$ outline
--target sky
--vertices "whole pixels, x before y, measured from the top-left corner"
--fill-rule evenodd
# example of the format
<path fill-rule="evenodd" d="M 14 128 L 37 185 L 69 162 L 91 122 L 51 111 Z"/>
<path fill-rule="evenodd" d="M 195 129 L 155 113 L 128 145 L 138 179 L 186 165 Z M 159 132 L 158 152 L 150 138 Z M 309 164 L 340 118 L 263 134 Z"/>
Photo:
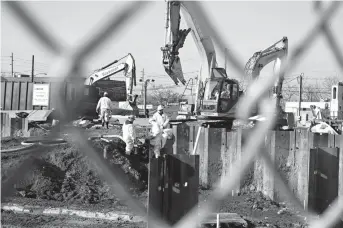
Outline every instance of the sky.
<path fill-rule="evenodd" d="M 314 10 L 312 2 L 308 1 L 291 1 L 287 2 L 277 1 L 238 1 L 206 1 L 201 3 L 210 17 L 212 23 L 224 39 L 230 52 L 234 54 L 244 65 L 254 53 L 268 47 L 286 35 L 289 41 L 289 55 L 314 25 L 317 14 Z M 151 2 L 133 17 L 105 42 L 86 61 L 87 72 L 91 72 L 131 52 L 136 61 L 138 79 L 144 68 L 145 78 L 155 78 L 155 84 L 174 85 L 173 81 L 165 74 L 162 64 L 162 54 L 160 49 L 164 44 L 165 8 L 167 4 L 163 1 Z M 110 15 L 117 14 L 128 3 L 119 1 L 100 2 L 80 1 L 73 2 L 61 1 L 34 1 L 21 2 L 37 20 L 42 22 L 45 28 L 61 42 L 68 46 L 78 45 L 107 20 Z M 1 72 L 11 72 L 11 52 L 14 57 L 14 72 L 30 74 L 31 70 L 31 57 L 35 55 L 35 74 L 47 73 L 54 62 L 54 55 L 37 41 L 27 28 L 20 23 L 8 8 L 1 4 Z M 295 77 L 303 73 L 306 79 L 317 82 L 328 76 L 337 76 L 342 77 L 342 73 L 327 44 L 325 38 L 321 35 L 316 40 L 311 48 L 298 63 L 297 67 L 286 75 L 290 78 Z M 186 80 L 196 77 L 200 67 L 200 58 L 193 39 L 189 33 L 183 48 L 179 51 Z M 340 23 L 343 19 L 343 6 L 330 21 L 330 28 L 343 52 L 343 28 Z M 224 57 L 217 50 L 217 59 L 219 67 L 224 67 Z M 271 63 L 261 71 L 261 76 L 271 73 L 273 68 Z M 228 65 L 227 72 L 230 77 L 235 77 L 235 71 Z M 180 84 L 176 91 L 182 92 L 185 87 Z M 186 27 L 183 20 L 181 26 Z M 118 76 L 119 81 L 124 77 Z M 291 83 L 298 83 L 294 79 Z"/>

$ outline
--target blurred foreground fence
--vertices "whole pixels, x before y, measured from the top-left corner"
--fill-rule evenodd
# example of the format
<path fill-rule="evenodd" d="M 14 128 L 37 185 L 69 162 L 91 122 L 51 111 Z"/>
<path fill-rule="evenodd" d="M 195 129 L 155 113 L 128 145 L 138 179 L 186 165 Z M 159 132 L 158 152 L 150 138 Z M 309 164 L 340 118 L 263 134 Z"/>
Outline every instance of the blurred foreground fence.
<path fill-rule="evenodd" d="M 241 99 L 238 109 L 238 118 L 247 119 L 252 107 L 256 104 L 264 111 L 267 121 L 253 129 L 242 149 L 245 155 L 243 162 L 233 164 L 234 172 L 229 176 L 224 176 L 221 180 L 221 184 L 213 192 L 205 203 L 200 203 L 199 208 L 195 207 L 174 226 L 187 228 L 196 227 L 199 221 L 205 219 L 218 203 L 227 197 L 231 192 L 257 156 L 263 159 L 270 172 L 274 173 L 279 182 L 278 187 L 285 196 L 298 207 L 302 214 L 308 218 L 312 228 L 332 227 L 343 215 L 343 198 L 337 198 L 325 212 L 319 217 L 314 213 L 303 209 L 302 205 L 282 178 L 275 167 L 270 156 L 265 151 L 258 149 L 263 146 L 266 134 L 274 123 L 275 102 L 263 96 L 279 75 L 270 75 L 267 80 L 257 80 L 251 84 L 245 96 Z M 52 76 L 60 77 L 66 79 L 81 76 L 84 68 L 84 60 L 97 49 L 113 34 L 120 35 L 119 29 L 124 28 L 128 21 L 137 15 L 138 11 L 143 10 L 149 2 L 140 1 L 128 3 L 126 8 L 119 13 L 108 15 L 108 21 L 96 29 L 91 31 L 86 41 L 74 47 L 66 47 L 61 41 L 51 35 L 43 22 L 37 20 L 26 8 L 22 2 L 6 1 L 3 6 L 10 8 L 18 19 L 56 58 L 52 67 Z M 328 25 L 340 8 L 341 2 L 330 2 L 324 10 L 319 2 L 314 3 L 318 16 L 300 43 L 296 45 L 286 64 L 281 70 L 280 75 L 294 68 L 304 54 L 309 51 L 315 40 L 320 36 L 325 36 L 329 48 L 332 52 L 340 66 L 343 74 L 343 60 L 342 53 Z M 119 172 L 114 174 L 110 166 L 102 161 L 102 157 L 90 145 L 85 134 L 82 130 L 74 129 L 68 134 L 72 134 L 79 147 L 95 164 L 98 172 L 104 181 L 111 184 L 113 192 L 116 196 L 125 201 L 130 208 L 138 214 L 147 215 L 144 205 L 132 197 L 125 186 L 125 177 Z M 194 12 L 201 16 L 198 23 L 207 28 L 211 32 L 213 41 L 218 44 L 220 53 L 224 56 L 225 48 L 234 50 L 233 45 L 228 45 L 216 30 L 199 2 L 193 2 Z M 22 163 L 20 167 L 12 172 L 12 176 L 2 183 L 2 196 L 5 197 L 11 194 L 14 182 L 20 179 L 24 171 L 32 166 L 32 157 Z M 62 124 L 70 120 L 68 118 L 74 104 L 66 102 L 57 88 L 55 94 L 50 95 L 55 99 L 56 108 L 62 110 Z M 237 59 L 235 53 L 231 50 L 227 57 L 234 68 L 244 78 L 244 66 L 241 61 Z M 149 215 L 149 222 L 157 227 L 168 227 L 159 216 Z M 39 148 L 33 156 L 38 156 L 44 153 L 44 148 Z M 52 132 L 50 137 L 56 137 L 59 132 Z M 62 82 L 59 87 L 62 88 Z"/>

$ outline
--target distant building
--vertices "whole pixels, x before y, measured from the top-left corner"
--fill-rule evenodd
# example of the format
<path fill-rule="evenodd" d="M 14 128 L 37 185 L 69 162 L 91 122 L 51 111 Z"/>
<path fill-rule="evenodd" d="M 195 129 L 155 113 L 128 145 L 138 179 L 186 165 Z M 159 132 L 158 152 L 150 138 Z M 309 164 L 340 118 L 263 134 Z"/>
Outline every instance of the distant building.
<path fill-rule="evenodd" d="M 14 77 L 22 78 L 25 77 L 32 77 L 30 75 L 24 74 L 14 74 Z"/>
<path fill-rule="evenodd" d="M 336 118 L 340 120 L 343 120 L 343 83 L 338 83 L 337 85 L 333 85 L 331 91 L 331 96 L 330 100 L 326 101 L 314 102 L 301 102 L 301 111 L 300 109 L 301 115 L 306 115 L 307 113 L 310 117 L 312 115 L 312 111 L 310 107 L 311 105 L 315 105 L 315 106 L 320 108 L 321 109 L 325 109 L 325 106 L 327 103 L 330 110 L 330 114 L 331 118 Z M 295 114 L 296 115 L 298 115 L 299 106 L 299 102 L 285 102 L 285 112 L 291 112 Z"/>

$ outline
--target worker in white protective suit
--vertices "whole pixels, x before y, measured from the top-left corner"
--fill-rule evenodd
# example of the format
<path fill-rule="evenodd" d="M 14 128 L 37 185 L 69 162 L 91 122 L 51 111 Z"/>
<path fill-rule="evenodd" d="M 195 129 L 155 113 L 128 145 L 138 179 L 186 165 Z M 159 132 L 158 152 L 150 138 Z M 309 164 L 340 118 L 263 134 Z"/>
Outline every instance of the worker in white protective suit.
<path fill-rule="evenodd" d="M 134 144 L 136 137 L 135 127 L 134 127 L 133 123 L 135 119 L 135 117 L 134 115 L 130 115 L 126 121 L 124 123 L 122 127 L 123 135 L 123 139 L 126 144 L 126 146 L 125 151 L 127 155 L 130 155 L 134 148 Z"/>
<path fill-rule="evenodd" d="M 153 149 L 153 153 L 154 153 L 156 158 L 158 158 L 160 156 L 160 152 L 162 145 L 162 129 L 158 123 L 155 119 L 151 118 L 149 121 L 149 122 L 152 126 L 151 127 L 151 131 L 149 137 L 150 141 L 150 145 L 151 145 Z"/>
<path fill-rule="evenodd" d="M 109 121 L 111 118 L 112 113 L 111 108 L 112 105 L 111 100 L 108 96 L 108 92 L 104 92 L 103 97 L 100 98 L 97 105 L 96 110 L 96 111 L 99 115 L 102 121 L 102 126 L 104 127 L 105 123 L 108 130 L 109 128 Z"/>
<path fill-rule="evenodd" d="M 175 142 L 175 138 L 173 134 L 173 130 L 171 129 L 164 129 L 162 135 L 161 153 L 164 154 L 173 154 L 173 145 Z"/>
<path fill-rule="evenodd" d="M 159 105 L 157 109 L 157 112 L 153 115 L 152 119 L 156 121 L 161 128 L 162 129 L 163 129 L 167 128 L 169 123 L 169 119 L 167 115 L 162 111 L 164 111 L 164 107 L 161 105 Z"/>

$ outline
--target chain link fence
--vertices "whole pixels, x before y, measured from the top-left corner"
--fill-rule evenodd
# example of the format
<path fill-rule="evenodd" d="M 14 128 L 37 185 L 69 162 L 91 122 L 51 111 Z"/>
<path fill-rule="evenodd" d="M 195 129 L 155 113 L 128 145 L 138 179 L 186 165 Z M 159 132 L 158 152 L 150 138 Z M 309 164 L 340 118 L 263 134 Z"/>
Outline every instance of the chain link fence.
<path fill-rule="evenodd" d="M 258 156 L 262 157 L 270 171 L 274 173 L 279 184 L 277 185 L 286 197 L 297 206 L 303 216 L 307 217 L 311 228 L 332 227 L 343 215 L 343 199 L 338 197 L 324 213 L 319 217 L 313 212 L 304 210 L 302 204 L 296 197 L 276 169 L 269 155 L 259 149 L 264 141 L 264 137 L 274 123 L 275 101 L 264 96 L 265 91 L 272 87 L 277 75 L 269 75 L 266 81 L 256 80 L 249 85 L 246 96 L 241 99 L 238 109 L 238 118 L 247 119 L 251 109 L 257 104 L 268 120 L 262 124 L 256 126 L 243 148 L 245 158 L 241 164 L 235 163 L 233 169 L 234 173 L 225 179 L 212 193 L 205 203 L 200 203 L 199 208 L 194 208 L 174 226 L 181 228 L 197 227 L 200 219 L 204 220 L 222 200 L 228 196 L 241 177 Z M 61 77 L 65 79 L 82 75 L 85 59 L 97 49 L 112 34 L 120 34 L 119 30 L 142 10 L 149 5 L 149 2 L 140 1 L 127 3 L 126 7 L 118 14 L 112 14 L 107 22 L 96 31 L 92 31 L 88 40 L 75 47 L 66 47 L 56 38 L 51 36 L 48 30 L 44 27 L 42 22 L 38 21 L 26 9 L 22 3 L 13 1 L 5 1 L 4 6 L 9 8 L 21 23 L 25 25 L 28 29 L 56 58 L 52 67 L 52 76 Z M 85 133 L 80 129 L 72 129 L 70 133 L 81 151 L 92 160 L 101 178 L 108 183 L 112 183 L 111 188 L 112 192 L 119 198 L 126 201 L 131 210 L 139 215 L 143 215 L 150 224 L 157 227 L 169 227 L 159 217 L 152 214 L 148 216 L 145 206 L 130 195 L 126 189 L 125 176 L 118 170 L 113 174 L 113 168 L 103 161 L 101 156 L 94 150 L 88 141 Z M 328 25 L 341 6 L 341 2 L 330 2 L 327 7 L 323 8 L 321 2 L 314 2 L 314 7 L 318 15 L 306 35 L 296 47 L 281 70 L 280 75 L 294 68 L 304 54 L 310 50 L 312 44 L 320 35 L 324 35 L 328 46 L 343 72 L 343 57 L 338 45 Z M 45 152 L 46 147 L 40 145 L 34 154 L 21 164 L 18 169 L 14 170 L 9 178 L 1 184 L 3 197 L 9 196 L 13 189 L 13 184 L 22 177 L 22 173 L 31 167 L 34 158 L 41 155 Z M 202 27 L 206 27 L 213 34 L 212 38 L 219 46 L 219 51 L 224 56 L 225 47 L 231 49 L 232 45 L 228 45 L 214 28 L 200 2 L 192 2 L 194 10 L 202 16 L 198 22 Z M 58 96 L 53 96 L 59 104 L 55 109 L 62 110 L 61 124 L 71 121 L 68 117 L 72 110 L 72 105 L 65 103 L 62 94 Z M 226 56 L 236 71 L 240 72 L 240 76 L 244 78 L 244 64 L 230 52 Z M 56 130 L 51 132 L 50 137 L 58 137 L 60 133 Z"/>

